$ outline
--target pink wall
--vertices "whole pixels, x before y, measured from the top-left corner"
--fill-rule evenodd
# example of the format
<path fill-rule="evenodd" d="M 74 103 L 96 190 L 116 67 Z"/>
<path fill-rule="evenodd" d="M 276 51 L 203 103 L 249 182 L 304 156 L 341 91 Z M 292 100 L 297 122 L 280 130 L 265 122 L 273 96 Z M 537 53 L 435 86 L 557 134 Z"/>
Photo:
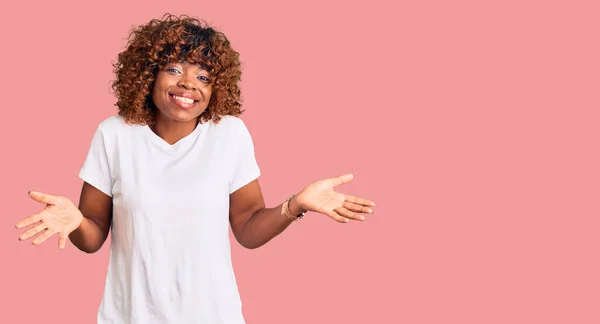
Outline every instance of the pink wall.
<path fill-rule="evenodd" d="M 339 224 L 321 215 L 311 214 L 264 247 L 250 252 L 233 243 L 234 263 L 248 324 L 351 323 L 600 323 L 599 236 L 599 79 L 598 4 L 592 1 L 498 1 L 492 6 L 486 1 L 412 1 L 394 6 L 375 0 L 353 5 L 345 1 L 258 2 L 192 1 L 162 2 L 108 0 L 89 4 L 83 1 L 15 2 L 0 12 L 2 75 L 2 159 L 0 192 L 5 209 L 0 220 L 0 250 L 3 261 L 0 279 L 0 323 L 94 323 L 108 261 L 108 244 L 97 254 L 87 255 L 76 250 L 70 242 L 62 252 L 56 248 L 56 238 L 38 248 L 19 241 L 13 224 L 43 207 L 27 197 L 27 190 L 41 190 L 78 200 L 81 183 L 77 176 L 97 123 L 116 112 L 109 84 L 113 77 L 110 63 L 122 48 L 130 27 L 169 12 L 203 17 L 227 34 L 245 64 L 243 87 L 246 112 L 243 116 L 254 138 L 264 193 L 269 207 L 277 204 L 313 180 L 353 171 L 355 180 L 339 189 L 377 201 L 376 213 L 364 223 Z"/>

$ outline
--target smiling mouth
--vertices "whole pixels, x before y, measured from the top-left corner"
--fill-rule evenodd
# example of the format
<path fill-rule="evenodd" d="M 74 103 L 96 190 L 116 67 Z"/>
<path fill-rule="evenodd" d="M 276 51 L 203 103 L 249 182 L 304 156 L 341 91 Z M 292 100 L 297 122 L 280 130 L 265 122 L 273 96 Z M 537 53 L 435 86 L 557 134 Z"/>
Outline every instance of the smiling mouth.
<path fill-rule="evenodd" d="M 180 102 L 186 104 L 193 104 L 197 102 L 199 101 L 190 98 L 182 97 L 171 94 L 169 94 L 171 97 Z"/>

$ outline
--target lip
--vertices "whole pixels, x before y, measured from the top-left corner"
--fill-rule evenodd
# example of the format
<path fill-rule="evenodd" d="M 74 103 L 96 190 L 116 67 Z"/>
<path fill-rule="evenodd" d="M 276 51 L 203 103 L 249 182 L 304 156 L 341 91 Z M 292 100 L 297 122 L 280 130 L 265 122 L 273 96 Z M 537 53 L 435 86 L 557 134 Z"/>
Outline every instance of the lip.
<path fill-rule="evenodd" d="M 191 94 L 187 93 L 173 93 L 169 92 L 169 94 L 172 98 L 172 96 L 177 96 L 191 99 L 195 101 L 199 101 L 198 99 Z"/>
<path fill-rule="evenodd" d="M 195 98 L 186 97 L 194 100 L 194 102 L 190 104 L 184 103 L 174 98 L 174 95 L 169 93 L 169 98 L 173 104 L 174 104 L 183 109 L 188 110 L 196 106 L 197 103 L 198 105 L 198 100 L 193 99 Z M 184 97 L 186 96 L 182 96 L 180 97 Z"/>

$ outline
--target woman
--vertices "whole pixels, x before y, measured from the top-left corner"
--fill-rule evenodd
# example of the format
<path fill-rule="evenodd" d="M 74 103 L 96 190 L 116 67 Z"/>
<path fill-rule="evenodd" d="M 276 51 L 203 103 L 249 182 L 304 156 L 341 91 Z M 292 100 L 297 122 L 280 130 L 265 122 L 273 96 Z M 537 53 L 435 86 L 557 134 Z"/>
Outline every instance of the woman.
<path fill-rule="evenodd" d="M 77 208 L 69 198 L 31 191 L 31 198 L 47 205 L 43 210 L 17 223 L 17 228 L 32 227 L 20 235 L 21 241 L 34 237 L 32 244 L 41 244 L 57 233 L 60 249 L 64 248 L 68 237 L 79 250 L 92 254 L 99 250 L 112 229 L 110 259 L 103 298 L 99 308 L 98 323 L 245 323 L 231 261 L 228 229 L 230 225 L 237 241 L 246 248 L 253 249 L 264 245 L 309 211 L 324 214 L 339 222 L 364 219 L 363 213 L 373 213 L 374 202 L 336 192 L 334 187 L 352 181 L 352 174 L 314 182 L 276 207 L 266 208 L 257 178 L 261 175 L 255 159 L 251 136 L 239 116 L 242 112 L 239 83 L 241 72 L 239 59 L 225 35 L 193 18 L 167 15 L 132 31 L 128 46 L 115 64 L 116 79 L 113 85 L 117 98 L 118 114 L 101 122 L 93 136 L 88 154 L 79 175 L 84 182 Z"/>

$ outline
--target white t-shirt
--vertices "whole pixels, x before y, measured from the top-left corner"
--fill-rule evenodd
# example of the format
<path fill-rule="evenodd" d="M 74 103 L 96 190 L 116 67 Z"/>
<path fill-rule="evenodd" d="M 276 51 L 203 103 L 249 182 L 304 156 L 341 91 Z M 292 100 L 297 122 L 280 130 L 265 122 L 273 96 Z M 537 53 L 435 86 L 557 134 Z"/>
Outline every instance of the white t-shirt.
<path fill-rule="evenodd" d="M 79 174 L 81 179 L 113 198 L 110 259 L 103 297 L 98 312 L 98 324 L 200 323 L 243 324 L 242 306 L 231 260 L 229 234 L 229 195 L 260 176 L 260 171 L 255 159 L 253 141 L 242 119 L 232 116 L 224 116 L 219 123 L 205 122 L 198 125 L 193 132 L 173 145 L 168 144 L 147 126 L 126 124 L 121 116 L 113 116 L 101 122 L 94 135 L 84 164 Z"/>

